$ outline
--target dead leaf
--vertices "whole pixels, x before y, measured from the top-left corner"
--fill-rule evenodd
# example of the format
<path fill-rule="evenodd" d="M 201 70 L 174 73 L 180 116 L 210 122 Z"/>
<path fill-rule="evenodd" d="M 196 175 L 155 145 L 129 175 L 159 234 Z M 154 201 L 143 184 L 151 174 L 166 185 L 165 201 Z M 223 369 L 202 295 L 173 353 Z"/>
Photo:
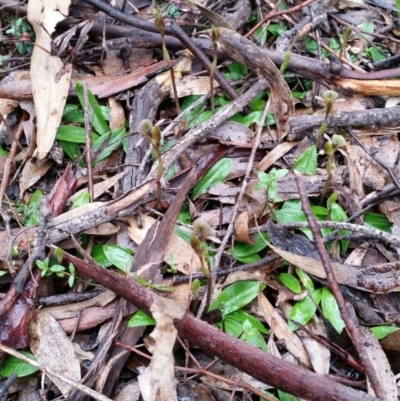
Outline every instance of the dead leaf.
<path fill-rule="evenodd" d="M 77 382 L 81 379 L 79 359 L 76 357 L 74 347 L 71 341 L 62 329 L 57 321 L 50 315 L 40 310 L 36 315 L 36 322 L 33 318 L 30 322 L 28 327 L 30 348 L 37 360 L 43 367 L 47 367 L 53 371 Z M 50 376 L 55 385 L 59 388 L 63 395 L 67 398 L 72 386 L 57 378 Z"/>
<path fill-rule="evenodd" d="M 33 162 L 30 158 L 25 165 L 21 173 L 20 182 L 20 196 L 22 197 L 25 191 L 37 182 L 37 181 L 43 177 L 53 164 L 53 161 L 47 161 L 41 164 Z"/>
<path fill-rule="evenodd" d="M 267 80 L 270 86 L 275 118 L 280 140 L 288 133 L 289 128 L 288 119 L 294 115 L 294 105 L 290 89 L 288 85 L 280 72 L 273 62 L 266 56 L 261 51 L 258 47 L 249 40 L 234 31 L 224 28 L 220 28 L 220 37 L 219 42 L 223 50 L 235 60 L 244 63 L 258 75 Z"/>
<path fill-rule="evenodd" d="M 181 319 L 187 310 L 184 306 L 169 299 L 159 297 L 155 300 L 150 309 L 154 318 L 157 322 L 154 330 L 151 335 L 154 341 L 153 356 L 149 366 L 138 377 L 139 384 L 142 396 L 145 401 L 172 401 L 177 400 L 176 385 L 179 382 L 175 379 L 173 349 L 176 339 L 177 331 L 173 323 L 173 319 Z"/>
<path fill-rule="evenodd" d="M 258 299 L 259 305 L 268 324 L 271 328 L 271 330 L 277 338 L 284 341 L 286 349 L 304 365 L 310 367 L 311 363 L 305 347 L 295 333 L 291 331 L 287 324 L 265 296 L 262 292 L 259 292 Z"/>
<path fill-rule="evenodd" d="M 247 211 L 242 213 L 236 218 L 235 227 L 236 241 L 241 242 L 249 244 L 255 244 L 255 240 L 249 236 L 249 216 Z"/>
<path fill-rule="evenodd" d="M 70 0 L 31 0 L 28 4 L 28 10 L 27 17 L 35 32 L 36 36 L 36 41 L 33 52 L 31 62 L 31 68 L 32 92 L 37 115 L 37 157 L 39 162 L 43 161 L 53 145 L 57 130 L 60 124 L 64 107 L 66 102 L 70 83 L 72 69 L 72 65 L 65 65 L 59 57 L 52 55 L 52 40 L 51 36 L 55 29 L 57 23 L 65 19 L 69 12 Z"/>
<path fill-rule="evenodd" d="M 173 233 L 171 239 L 166 248 L 164 261 L 169 264 L 172 264 L 179 271 L 184 274 L 188 274 L 200 271 L 201 264 L 198 256 L 194 251 L 189 244 L 185 242 L 182 238 Z M 141 217 L 143 228 L 138 227 L 135 219 L 131 218 L 125 219 L 129 226 L 128 231 L 130 238 L 137 244 L 141 244 L 144 239 L 147 232 L 156 220 L 149 216 L 141 214 Z"/>

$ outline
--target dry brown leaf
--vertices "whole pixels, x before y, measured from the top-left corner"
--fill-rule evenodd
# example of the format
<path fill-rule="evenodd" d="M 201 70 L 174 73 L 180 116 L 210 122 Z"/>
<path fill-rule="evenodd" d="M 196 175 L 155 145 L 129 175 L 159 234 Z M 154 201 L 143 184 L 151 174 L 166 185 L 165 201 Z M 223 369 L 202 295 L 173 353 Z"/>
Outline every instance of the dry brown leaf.
<path fill-rule="evenodd" d="M 52 40 L 51 36 L 55 29 L 57 23 L 65 19 L 69 12 L 70 0 L 31 0 L 28 4 L 28 11 L 27 17 L 35 32 L 36 36 L 36 41 L 32 55 L 31 62 L 31 68 L 32 92 L 37 115 L 37 157 L 39 162 L 43 161 L 53 145 L 57 130 L 60 124 L 64 107 L 67 99 L 71 76 L 72 69 L 72 65 L 65 65 L 60 58 L 51 54 L 52 50 Z"/>
<path fill-rule="evenodd" d="M 149 366 L 138 377 L 139 384 L 142 396 L 145 401 L 172 401 L 177 400 L 176 387 L 177 382 L 174 372 L 174 364 L 173 349 L 176 339 L 177 331 L 173 323 L 173 319 L 182 319 L 187 309 L 181 304 L 165 298 L 158 297 L 154 302 L 150 309 L 156 322 L 156 327 L 150 336 L 154 339 L 153 356 Z"/>
<path fill-rule="evenodd" d="M 279 70 L 271 60 L 266 56 L 261 51 L 254 43 L 234 31 L 224 28 L 220 28 L 220 37 L 219 42 L 223 50 L 234 60 L 244 63 L 258 75 L 267 80 L 270 86 L 274 113 L 279 136 L 281 140 L 288 132 L 289 128 L 288 119 L 294 115 L 294 104 L 290 89 L 288 85 Z"/>
<path fill-rule="evenodd" d="M 385 179 L 388 175 L 386 171 L 380 166 L 355 143 L 347 141 L 346 144 L 346 151 L 350 160 L 356 165 L 363 180 L 363 184 L 372 189 L 377 190 L 381 190 L 385 184 Z M 397 160 L 399 151 L 398 150 L 399 142 L 397 134 L 396 135 L 384 136 L 375 135 L 366 137 L 362 136 L 359 137 L 360 140 L 369 151 L 370 153 L 373 152 L 374 156 L 386 164 L 389 168 L 393 168 Z"/>
<path fill-rule="evenodd" d="M 39 311 L 36 315 L 36 319 L 32 319 L 28 324 L 29 342 L 30 348 L 37 360 L 43 367 L 47 367 L 53 371 L 77 382 L 81 380 L 80 366 L 78 358 L 76 357 L 74 347 L 71 341 L 62 329 L 59 324 L 52 316 L 45 312 Z M 57 378 L 50 376 L 51 379 L 60 390 L 64 397 L 68 398 L 69 391 L 74 387 Z"/>
<path fill-rule="evenodd" d="M 32 162 L 32 159 L 29 159 L 25 165 L 21 173 L 20 182 L 20 196 L 22 197 L 25 191 L 33 185 L 40 179 L 43 177 L 53 164 L 53 161 L 47 161 L 41 164 Z"/>
<path fill-rule="evenodd" d="M 259 305 L 268 324 L 271 328 L 271 331 L 278 339 L 283 340 L 286 348 L 292 355 L 298 359 L 300 363 L 311 368 L 311 363 L 307 351 L 302 343 L 295 333 L 291 331 L 287 324 L 281 316 L 265 296 L 262 292 L 259 292 L 258 299 Z"/>
<path fill-rule="evenodd" d="M 165 251 L 165 257 L 164 261 L 169 264 L 173 263 L 174 267 L 183 274 L 188 274 L 200 271 L 201 264 L 198 256 L 194 251 L 189 244 L 185 242 L 182 238 L 173 233 Z M 138 227 L 135 219 L 131 218 L 124 219 L 129 224 L 128 233 L 131 239 L 137 244 L 141 244 L 144 239 L 147 232 L 156 220 L 149 216 L 141 214 L 141 217 L 143 228 Z"/>
<path fill-rule="evenodd" d="M 295 146 L 299 143 L 296 141 L 294 142 L 284 142 L 274 147 L 274 149 L 269 152 L 260 162 L 257 166 L 256 169 L 258 171 L 264 171 L 268 169 L 270 167 L 278 160 L 288 152 Z"/>
<path fill-rule="evenodd" d="M 249 215 L 247 211 L 242 213 L 236 218 L 235 224 L 235 228 L 236 240 L 239 242 L 241 242 L 249 244 L 255 244 L 255 240 L 249 236 Z"/>

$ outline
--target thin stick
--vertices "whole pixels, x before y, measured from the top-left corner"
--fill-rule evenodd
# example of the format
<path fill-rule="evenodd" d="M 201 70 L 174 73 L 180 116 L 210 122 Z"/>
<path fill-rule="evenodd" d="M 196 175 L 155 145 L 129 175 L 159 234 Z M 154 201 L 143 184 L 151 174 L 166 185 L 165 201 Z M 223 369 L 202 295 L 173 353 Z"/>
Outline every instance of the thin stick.
<path fill-rule="evenodd" d="M 351 317 L 346 306 L 345 301 L 334 275 L 329 256 L 324 244 L 315 219 L 312 213 L 307 195 L 301 178 L 294 170 L 294 176 L 300 196 L 302 207 L 308 222 L 319 254 L 325 271 L 329 287 L 337 302 L 340 312 L 342 318 L 345 323 L 347 331 L 358 353 L 376 396 L 381 400 L 385 400 L 385 393 L 380 383 L 375 370 L 367 354 L 366 348 L 354 322 Z"/>

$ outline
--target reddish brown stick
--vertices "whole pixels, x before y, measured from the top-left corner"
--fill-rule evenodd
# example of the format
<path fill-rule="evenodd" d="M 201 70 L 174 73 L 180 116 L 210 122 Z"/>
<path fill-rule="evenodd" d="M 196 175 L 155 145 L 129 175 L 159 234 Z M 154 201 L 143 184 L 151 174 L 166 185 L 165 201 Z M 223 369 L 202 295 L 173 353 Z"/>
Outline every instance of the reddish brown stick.
<path fill-rule="evenodd" d="M 207 354 L 212 357 L 217 357 L 258 379 L 270 385 L 294 395 L 308 400 L 339 401 L 345 400 L 360 401 L 376 401 L 377 399 L 363 392 L 347 387 L 304 369 L 286 362 L 259 349 L 227 335 L 203 321 L 197 319 L 188 312 L 181 321 L 176 321 L 176 326 L 180 335 L 186 339 L 192 344 L 198 346 Z M 145 312 L 150 313 L 149 309 L 157 296 L 139 284 L 134 280 L 111 271 L 91 266 L 85 262 L 65 252 L 64 259 L 68 263 L 73 263 L 79 273 L 101 284 L 134 304 Z"/>

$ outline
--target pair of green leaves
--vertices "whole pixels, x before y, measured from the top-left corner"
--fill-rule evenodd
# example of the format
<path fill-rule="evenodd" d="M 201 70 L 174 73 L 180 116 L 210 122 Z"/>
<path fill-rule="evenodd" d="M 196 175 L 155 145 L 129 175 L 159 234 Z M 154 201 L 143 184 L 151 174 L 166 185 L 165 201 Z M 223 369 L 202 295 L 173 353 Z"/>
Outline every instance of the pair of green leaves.
<path fill-rule="evenodd" d="M 91 135 L 92 145 L 92 149 L 96 156 L 93 162 L 94 165 L 107 157 L 122 144 L 126 147 L 127 143 L 124 139 L 127 138 L 126 133 L 126 129 L 123 127 L 110 131 L 108 122 L 110 109 L 100 105 L 94 95 L 88 90 L 88 112 L 90 116 L 90 123 L 94 130 Z M 82 154 L 79 146 L 86 143 L 86 131 L 84 127 L 84 107 L 85 103 L 83 87 L 82 83 L 77 83 L 76 88 L 77 94 L 80 102 L 80 106 L 67 104 L 64 110 L 63 119 L 76 125 L 61 125 L 57 132 L 56 138 L 63 149 L 72 160 L 78 159 Z"/>

